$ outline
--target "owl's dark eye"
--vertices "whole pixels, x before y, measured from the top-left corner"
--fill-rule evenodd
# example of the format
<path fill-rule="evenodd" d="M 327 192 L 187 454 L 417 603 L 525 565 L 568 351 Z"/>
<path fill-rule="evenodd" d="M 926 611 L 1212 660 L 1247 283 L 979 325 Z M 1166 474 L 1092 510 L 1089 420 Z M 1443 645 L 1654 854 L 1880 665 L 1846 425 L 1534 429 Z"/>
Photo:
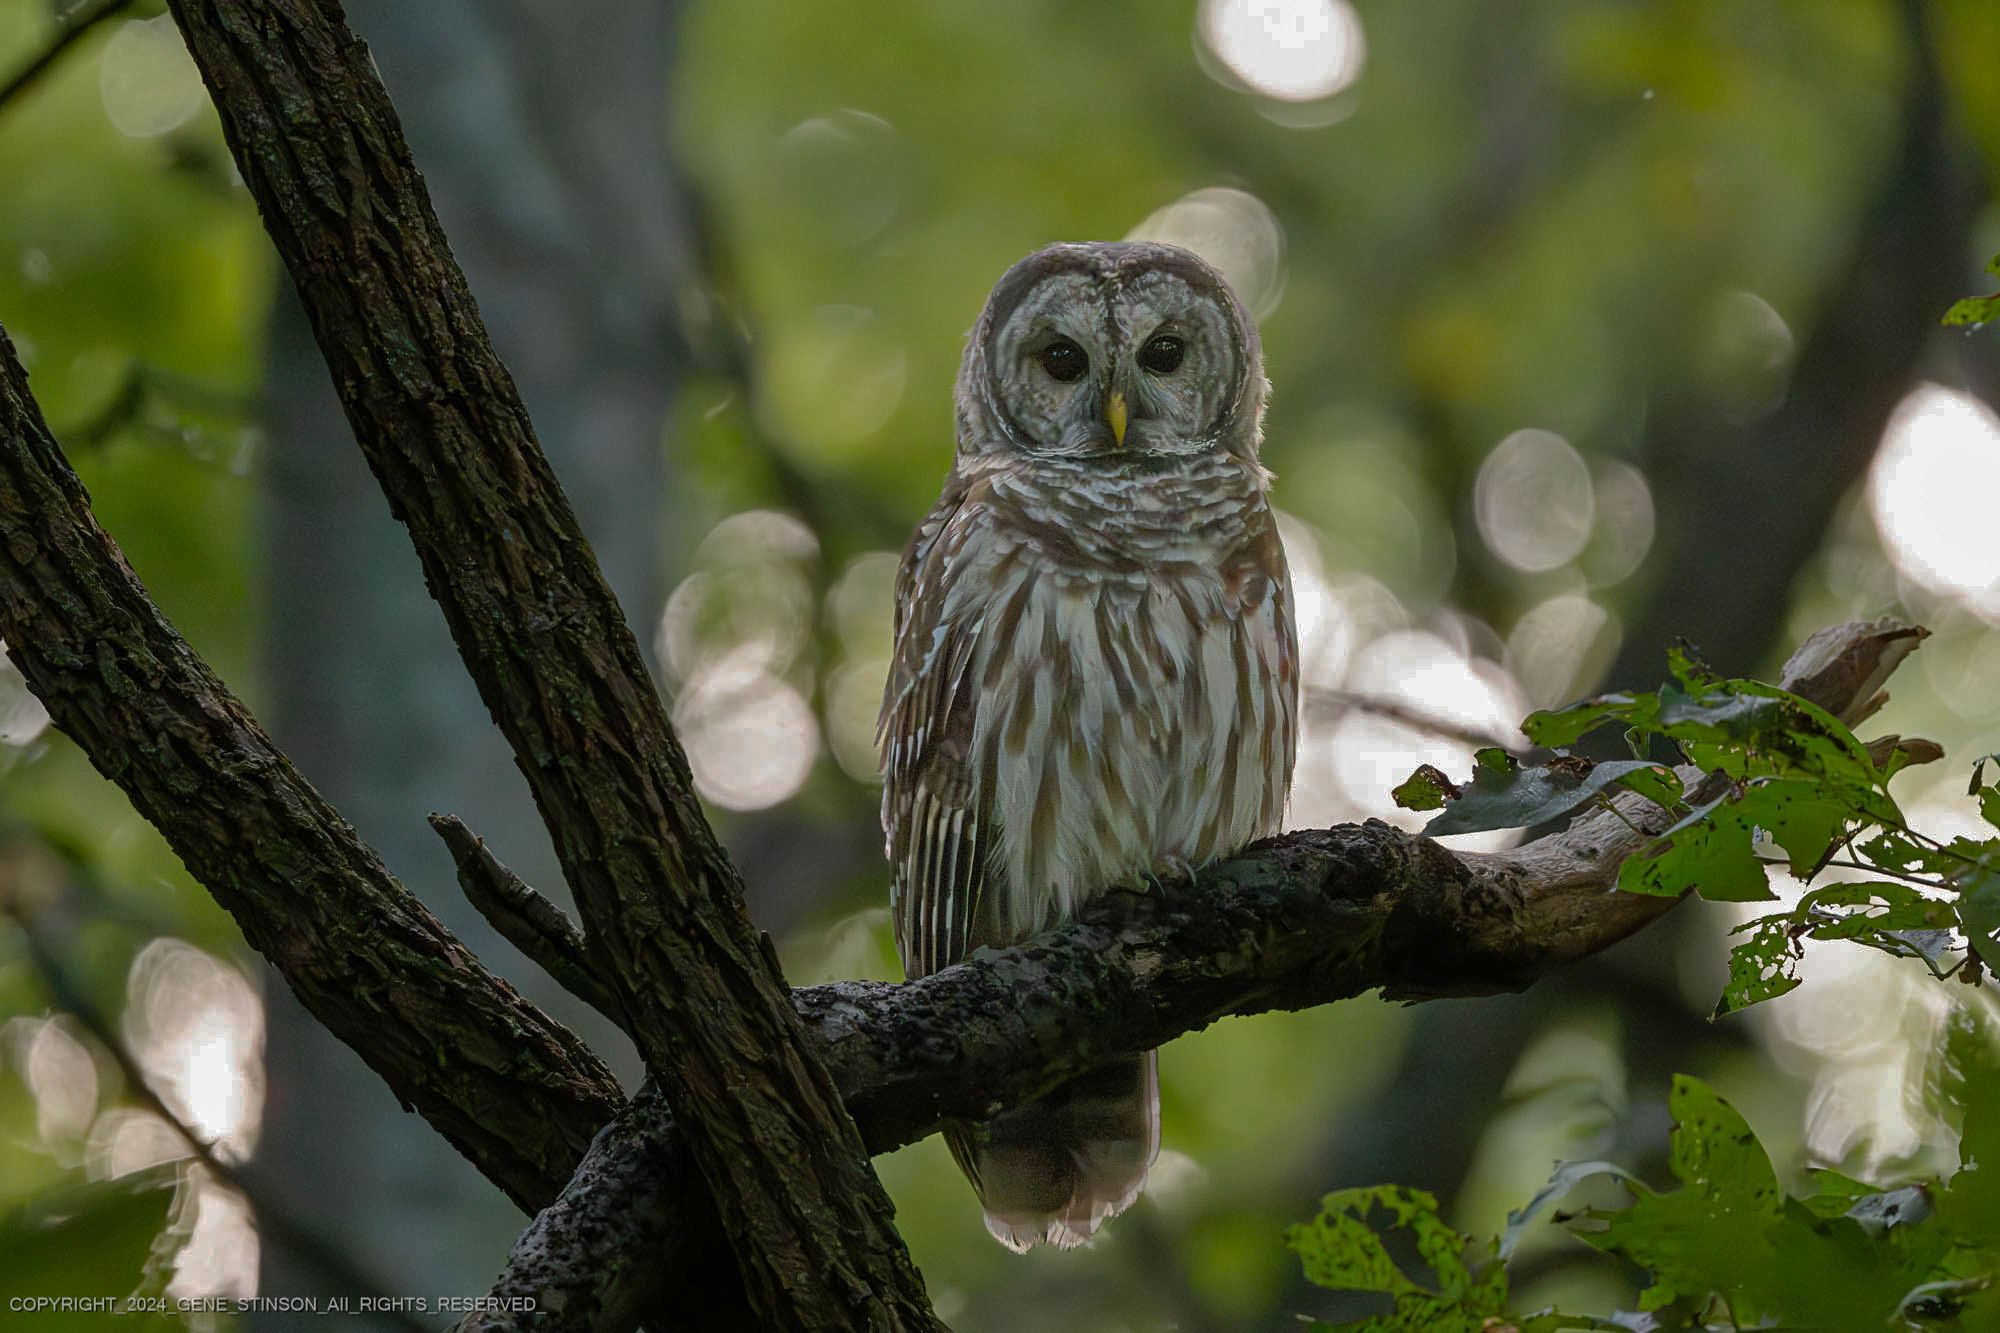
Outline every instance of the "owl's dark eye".
<path fill-rule="evenodd" d="M 1042 350 L 1039 356 L 1041 366 L 1051 378 L 1061 382 L 1072 382 L 1083 376 L 1088 369 L 1089 361 L 1087 354 L 1078 344 L 1068 338 L 1059 338 Z"/>
<path fill-rule="evenodd" d="M 1177 336 L 1162 334 L 1149 339 L 1142 347 L 1138 357 L 1139 364 L 1148 371 L 1157 374 L 1167 374 L 1177 369 L 1182 363 L 1186 350 L 1184 341 Z"/>

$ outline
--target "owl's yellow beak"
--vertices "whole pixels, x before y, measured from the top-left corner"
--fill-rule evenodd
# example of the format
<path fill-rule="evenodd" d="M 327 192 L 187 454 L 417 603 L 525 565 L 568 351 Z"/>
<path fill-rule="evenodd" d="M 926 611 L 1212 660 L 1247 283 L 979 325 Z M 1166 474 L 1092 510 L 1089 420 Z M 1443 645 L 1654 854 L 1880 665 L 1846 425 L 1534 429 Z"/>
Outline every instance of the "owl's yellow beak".
<path fill-rule="evenodd" d="M 1105 410 L 1105 419 L 1113 434 L 1115 444 L 1121 447 L 1126 430 L 1128 417 L 1126 400 L 1122 392 L 1114 389 L 1107 398 Z"/>

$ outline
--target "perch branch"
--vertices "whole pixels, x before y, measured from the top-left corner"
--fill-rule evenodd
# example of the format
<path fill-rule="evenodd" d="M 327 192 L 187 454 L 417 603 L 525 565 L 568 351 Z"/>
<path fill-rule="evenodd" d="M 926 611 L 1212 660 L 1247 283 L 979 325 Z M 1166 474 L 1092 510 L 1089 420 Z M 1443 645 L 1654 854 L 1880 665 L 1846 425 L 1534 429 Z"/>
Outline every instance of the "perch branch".
<path fill-rule="evenodd" d="M 1632 792 L 1558 832 L 1503 853 L 1458 852 L 1376 821 L 1271 838 L 1156 894 L 1111 894 L 1065 928 L 1009 950 L 980 950 L 964 963 L 907 984 L 848 982 L 794 990 L 793 1001 L 815 1034 L 872 1153 L 922 1139 L 947 1118 L 981 1118 L 1030 1098 L 1114 1055 L 1154 1048 L 1225 1016 L 1304 1008 L 1379 990 L 1385 999 L 1408 1001 L 1522 990 L 1549 971 L 1619 943 L 1686 899 L 1614 892 L 1621 864 L 1671 822 L 1672 815 Z M 663 1273 L 701 1271 L 679 1246 L 702 1243 L 683 1210 L 704 1205 L 678 1198 L 641 1164 L 673 1159 L 676 1130 L 642 1095 L 618 1122 L 624 1158 L 600 1156 L 524 1234 L 495 1292 L 579 1313 L 542 1328 L 619 1328 L 610 1316 L 636 1306 L 634 1255 L 670 1255 Z M 1887 621 L 1841 625 L 1813 634 L 1787 664 L 1780 683 L 1839 717 L 1857 719 L 1873 709 L 1882 683 L 1926 634 L 1917 628 Z M 670 1289 L 649 1298 L 670 1308 L 697 1308 Z M 1695 800 L 1715 779 L 1681 770 Z"/>

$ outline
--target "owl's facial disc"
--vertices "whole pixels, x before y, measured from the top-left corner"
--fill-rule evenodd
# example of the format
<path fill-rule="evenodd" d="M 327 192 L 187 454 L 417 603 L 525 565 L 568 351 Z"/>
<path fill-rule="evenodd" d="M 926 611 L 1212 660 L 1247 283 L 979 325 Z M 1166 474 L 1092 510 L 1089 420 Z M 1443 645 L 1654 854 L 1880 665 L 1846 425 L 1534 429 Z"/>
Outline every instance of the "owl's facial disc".
<path fill-rule="evenodd" d="M 977 409 L 977 417 L 962 417 L 961 447 L 1010 447 L 1041 455 L 1118 460 L 1183 457 L 1224 450 L 1255 459 L 1263 386 L 1256 333 L 1218 274 L 1190 252 L 1144 242 L 1052 245 L 1020 262 L 997 285 L 977 330 L 984 340 L 967 360 L 960 405 Z"/>

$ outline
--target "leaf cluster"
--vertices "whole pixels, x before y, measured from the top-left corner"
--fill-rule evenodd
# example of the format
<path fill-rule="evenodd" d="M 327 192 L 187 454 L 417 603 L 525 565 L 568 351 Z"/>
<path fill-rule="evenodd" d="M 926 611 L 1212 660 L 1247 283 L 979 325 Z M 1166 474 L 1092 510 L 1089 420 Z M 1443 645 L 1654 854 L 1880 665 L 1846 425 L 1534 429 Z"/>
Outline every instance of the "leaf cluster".
<path fill-rule="evenodd" d="M 1441 810 L 1424 831 L 1433 836 L 1542 824 L 1596 805 L 1617 811 L 1611 796 L 1628 789 L 1674 814 L 1673 823 L 1620 867 L 1619 891 L 1740 902 L 1774 900 L 1767 868 L 1777 862 L 1808 885 L 1830 869 L 1853 877 L 1812 886 L 1793 907 L 1753 919 L 1740 927 L 1718 1016 L 1785 993 L 1797 986 L 1804 939 L 1842 940 L 1922 962 L 1936 975 L 1976 980 L 2000 958 L 2000 837 L 1937 839 L 1912 828 L 1889 789 L 1891 778 L 1909 764 L 1937 757 L 1935 745 L 1893 737 L 1864 745 L 1842 721 L 1806 700 L 1766 683 L 1719 678 L 1683 649 L 1669 655 L 1673 679 L 1653 693 L 1614 693 L 1529 716 L 1521 729 L 1532 742 L 1556 751 L 1546 763 L 1528 765 L 1499 748 L 1479 751 L 1472 780 L 1461 787 L 1426 765 L 1395 791 L 1406 808 Z M 1620 727 L 1634 758 L 1597 763 L 1568 751 L 1589 733 L 1611 726 Z M 1988 783 L 1985 759 L 1974 766 L 1969 792 L 1986 822 L 2000 834 L 2000 772 Z M 1688 786 L 1687 773 L 1647 757 L 1665 749 L 1706 777 Z"/>
<path fill-rule="evenodd" d="M 1804 1195 L 1784 1192 L 1768 1156 L 1740 1114 L 1703 1082 L 1678 1076 L 1671 1094 L 1670 1168 L 1680 1188 L 1657 1191 L 1613 1163 L 1562 1164 L 1535 1198 L 1511 1216 L 1504 1237 L 1476 1244 L 1441 1221 L 1431 1195 L 1393 1187 L 1341 1191 L 1326 1198 L 1321 1216 L 1286 1233 L 1308 1279 L 1321 1287 L 1386 1295 L 1391 1310 L 1359 1321 L 1314 1326 L 1330 1333 L 1543 1333 L 1563 1329 L 1623 1329 L 1641 1333 L 1691 1333 L 1716 1329 L 1989 1328 L 2000 1318 L 2000 1171 L 2000 1075 L 1983 1059 L 1967 1075 L 1958 1100 L 1966 1109 L 1961 1168 L 1948 1183 L 1929 1181 L 1881 1190 L 1833 1171 L 1810 1171 Z M 1551 1310 L 1511 1314 L 1505 1262 L 1537 1215 L 1586 1180 L 1609 1175 L 1631 1195 L 1628 1206 L 1554 1215 L 1576 1236 L 1647 1271 L 1635 1308 L 1598 1317 Z M 1408 1233 L 1427 1272 L 1419 1282 L 1390 1256 L 1397 1232 Z"/>
<path fill-rule="evenodd" d="M 1984 324 L 2000 317 L 2000 292 L 1989 295 L 1966 297 L 1956 301 L 1943 316 L 1942 323 L 1951 326 Z M 2000 256 L 1997 256 L 1986 265 L 1986 272 L 2000 278 Z"/>

